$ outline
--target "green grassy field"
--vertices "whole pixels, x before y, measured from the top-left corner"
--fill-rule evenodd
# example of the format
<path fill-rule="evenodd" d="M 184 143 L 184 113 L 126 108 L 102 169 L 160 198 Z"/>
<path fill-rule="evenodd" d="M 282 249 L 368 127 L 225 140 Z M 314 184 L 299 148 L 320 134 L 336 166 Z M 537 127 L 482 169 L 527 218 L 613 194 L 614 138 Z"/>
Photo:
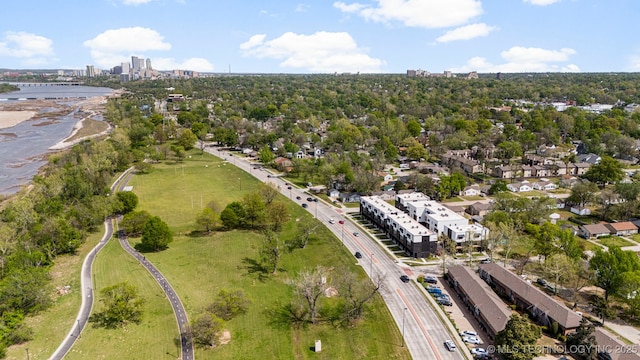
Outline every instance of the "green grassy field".
<path fill-rule="evenodd" d="M 140 294 L 145 300 L 144 314 L 140 324 L 130 324 L 123 328 L 115 329 L 94 328 L 91 323 L 85 328 L 80 337 L 65 359 L 149 359 L 176 358 L 179 354 L 178 348 L 174 342 L 179 336 L 177 325 L 172 309 L 161 288 L 146 270 L 132 257 L 122 249 L 116 238 L 112 238 L 98 255 L 94 265 L 95 279 L 98 291 L 103 288 L 125 281 L 137 288 Z M 102 305 L 98 302 L 94 302 L 94 311 L 99 310 Z"/>
<path fill-rule="evenodd" d="M 365 321 L 348 328 L 326 324 L 293 328 L 282 318 L 281 309 L 291 301 L 292 289 L 284 282 L 302 270 L 321 265 L 336 268 L 344 266 L 366 279 L 351 255 L 325 227 L 319 226 L 307 247 L 284 255 L 277 276 L 266 275 L 256 268 L 257 247 L 261 240 L 259 233 L 247 231 L 217 232 L 205 237 L 191 237 L 190 232 L 195 229 L 195 217 L 208 202 L 214 201 L 223 207 L 230 201 L 241 199 L 242 195 L 257 188 L 258 182 L 249 175 L 213 157 L 195 152 L 184 163 L 155 165 L 152 174 L 135 176 L 129 184 L 140 199 L 138 210 L 146 210 L 168 223 L 174 232 L 174 240 L 164 252 L 146 254 L 147 258 L 155 264 L 176 289 L 191 320 L 201 313 L 205 306 L 211 303 L 220 289 L 242 289 L 253 302 L 248 312 L 226 323 L 225 327 L 230 333 L 230 342 L 212 349 L 196 349 L 196 359 L 408 359 L 411 355 L 401 346 L 401 336 L 386 307 L 379 296 L 370 306 Z M 113 242 L 108 250 L 99 255 L 97 272 L 107 278 L 97 277 L 98 285 L 111 285 L 118 279 L 135 284 L 146 297 L 155 300 L 148 305 L 143 324 L 129 326 L 126 333 L 116 330 L 89 329 L 84 333 L 71 358 L 129 358 L 162 358 L 175 353 L 173 339 L 177 334 L 177 326 L 166 301 L 166 308 L 154 302 L 163 300 L 159 288 L 141 266 L 137 265 Z M 290 203 L 292 219 L 279 235 L 281 239 L 292 239 L 297 221 L 315 221 L 310 214 L 294 203 Z M 323 341 L 323 352 L 315 353 L 311 351 L 317 338 Z M 139 240 L 131 239 L 133 245 Z"/>
<path fill-rule="evenodd" d="M 630 246 L 634 245 L 633 243 L 623 238 L 616 236 L 608 236 L 606 237 L 601 237 L 596 240 L 597 241 L 603 245 L 609 247 L 613 246 L 622 247 Z"/>

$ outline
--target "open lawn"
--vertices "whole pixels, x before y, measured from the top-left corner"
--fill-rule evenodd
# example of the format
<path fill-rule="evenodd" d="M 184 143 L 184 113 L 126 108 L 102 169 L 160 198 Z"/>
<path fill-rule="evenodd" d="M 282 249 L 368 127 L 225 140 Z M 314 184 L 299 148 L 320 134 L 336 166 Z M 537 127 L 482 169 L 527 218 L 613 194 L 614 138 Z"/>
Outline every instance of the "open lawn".
<path fill-rule="evenodd" d="M 95 279 L 97 286 L 97 293 L 104 288 L 125 281 L 136 287 L 139 293 L 145 300 L 144 312 L 141 324 L 130 324 L 123 328 L 113 329 L 95 328 L 90 322 L 74 346 L 64 359 L 107 359 L 118 358 L 159 359 L 172 357 L 176 358 L 179 354 L 178 348 L 174 342 L 179 335 L 175 318 L 170 305 L 159 285 L 139 263 L 122 249 L 116 238 L 112 238 L 98 255 L 94 265 Z M 100 311 L 102 305 L 98 300 L 94 305 L 93 312 Z"/>
<path fill-rule="evenodd" d="M 257 262 L 259 245 L 262 237 L 257 231 L 227 231 L 215 232 L 208 236 L 192 236 L 196 216 L 208 202 L 215 201 L 221 208 L 257 188 L 258 181 L 234 167 L 224 163 L 214 157 L 193 152 L 191 158 L 183 163 L 157 164 L 151 174 L 135 176 L 129 184 L 140 199 L 138 210 L 146 210 L 167 222 L 174 232 L 174 240 L 164 252 L 146 254 L 171 283 L 182 300 L 190 319 L 197 317 L 221 289 L 242 289 L 252 302 L 248 312 L 226 323 L 225 328 L 230 331 L 231 341 L 214 349 L 196 349 L 196 359 L 408 359 L 411 355 L 401 346 L 401 335 L 380 297 L 370 304 L 365 320 L 355 326 L 344 328 L 335 324 L 307 325 L 293 328 L 282 311 L 291 300 L 293 290 L 284 282 L 302 270 L 321 265 L 332 268 L 336 275 L 344 268 L 357 273 L 365 282 L 365 275 L 356 264 L 352 256 L 324 226 L 319 225 L 306 249 L 297 249 L 283 256 L 277 275 L 266 274 Z M 315 222 L 312 216 L 294 203 L 289 203 L 292 219 L 278 236 L 283 240 L 292 240 L 296 231 L 296 221 Z M 103 346 L 104 358 L 116 358 L 122 348 Z M 174 328 L 163 337 L 170 348 L 177 328 L 173 319 L 165 321 Z M 316 339 L 322 340 L 322 352 L 314 354 L 311 350 Z M 148 328 L 144 339 L 157 330 Z M 130 239 L 134 245 L 139 239 Z"/>
<path fill-rule="evenodd" d="M 631 242 L 623 238 L 616 236 L 608 236 L 604 237 L 601 237 L 596 240 L 603 245 L 609 247 L 614 246 L 621 247 L 631 246 L 635 245 Z"/>
<path fill-rule="evenodd" d="M 7 359 L 21 359 L 26 358 L 26 348 L 28 348 L 30 360 L 48 359 L 57 348 L 68 332 L 73 326 L 81 303 L 80 282 L 80 269 L 85 256 L 99 241 L 102 237 L 102 233 L 90 234 L 87 240 L 78 250 L 77 255 L 64 255 L 57 258 L 50 272 L 52 280 L 52 296 L 54 303 L 50 308 L 34 316 L 26 318 L 25 323 L 34 330 L 33 340 L 27 343 L 10 347 L 7 352 Z M 70 286 L 70 290 L 67 294 L 59 293 L 56 288 L 61 288 L 65 286 Z M 105 230 L 101 225 L 100 230 Z"/>

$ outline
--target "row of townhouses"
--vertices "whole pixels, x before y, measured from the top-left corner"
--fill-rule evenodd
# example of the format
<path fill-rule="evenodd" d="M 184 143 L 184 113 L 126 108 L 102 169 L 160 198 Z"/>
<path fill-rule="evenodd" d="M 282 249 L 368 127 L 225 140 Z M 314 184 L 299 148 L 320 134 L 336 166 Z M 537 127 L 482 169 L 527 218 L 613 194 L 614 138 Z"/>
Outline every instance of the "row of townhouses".
<path fill-rule="evenodd" d="M 412 257 L 426 257 L 437 252 L 438 238 L 442 233 L 456 243 L 457 248 L 462 248 L 463 244 L 469 241 L 476 247 L 481 247 L 481 241 L 487 237 L 488 229 L 476 223 L 470 223 L 468 219 L 419 192 L 397 194 L 395 198 L 395 208 L 378 196 L 360 197 L 360 212 L 364 217 L 373 222 L 376 226 L 384 231 Z"/>

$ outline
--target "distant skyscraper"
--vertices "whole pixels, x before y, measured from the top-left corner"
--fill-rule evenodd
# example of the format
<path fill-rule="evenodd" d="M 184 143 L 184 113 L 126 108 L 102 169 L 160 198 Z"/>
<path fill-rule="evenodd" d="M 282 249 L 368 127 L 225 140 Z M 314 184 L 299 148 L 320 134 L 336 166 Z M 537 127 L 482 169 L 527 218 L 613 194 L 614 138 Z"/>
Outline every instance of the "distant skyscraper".
<path fill-rule="evenodd" d="M 122 73 L 127 74 L 131 73 L 130 72 L 130 67 L 131 67 L 129 63 L 127 62 L 123 62 L 121 63 Z"/>
<path fill-rule="evenodd" d="M 144 59 L 141 59 L 136 56 L 132 56 L 132 68 L 134 72 L 135 72 L 139 71 L 142 67 L 141 66 L 141 60 L 143 65 L 144 63 Z"/>
<path fill-rule="evenodd" d="M 86 68 L 86 76 L 89 77 L 94 77 L 96 76 L 95 71 L 95 69 L 93 65 L 87 65 Z"/>
<path fill-rule="evenodd" d="M 149 59 L 148 57 L 146 60 L 146 67 L 148 70 L 152 70 L 151 61 L 150 57 Z"/>

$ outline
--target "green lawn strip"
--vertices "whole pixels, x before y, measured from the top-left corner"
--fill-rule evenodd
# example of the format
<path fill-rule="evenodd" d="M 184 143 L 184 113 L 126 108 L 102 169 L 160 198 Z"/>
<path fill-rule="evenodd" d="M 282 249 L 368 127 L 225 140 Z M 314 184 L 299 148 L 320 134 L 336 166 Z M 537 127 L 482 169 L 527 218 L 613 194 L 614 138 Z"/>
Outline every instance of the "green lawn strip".
<path fill-rule="evenodd" d="M 605 237 L 601 237 L 596 240 L 603 245 L 609 247 L 614 246 L 621 247 L 631 246 L 635 245 L 631 242 L 627 240 L 617 236 L 609 236 Z"/>
<path fill-rule="evenodd" d="M 111 329 L 95 328 L 91 322 L 85 328 L 80 337 L 65 359 L 114 359 L 118 358 L 153 359 L 169 358 L 169 354 L 175 358 L 180 354 L 175 342 L 179 334 L 176 320 L 169 302 L 158 284 L 143 266 L 123 250 L 116 239 L 112 238 L 108 244 L 99 253 L 93 268 L 97 285 L 96 295 L 103 288 L 125 281 L 136 287 L 139 293 L 145 300 L 144 312 L 141 324 L 129 324 L 123 328 Z M 93 312 L 100 311 L 101 304 L 97 295 Z"/>
<path fill-rule="evenodd" d="M 320 225 L 314 232 L 312 239 L 305 249 L 298 249 L 283 256 L 277 275 L 264 274 L 256 264 L 261 235 L 257 232 L 243 230 L 214 232 L 210 236 L 194 237 L 188 235 L 195 225 L 195 217 L 200 210 L 198 197 L 197 206 L 192 207 L 189 192 L 202 193 L 204 205 L 214 199 L 222 208 L 230 201 L 239 200 L 242 194 L 256 189 L 258 182 L 234 168 L 217 167 L 217 160 L 203 161 L 195 157 L 178 166 L 180 170 L 173 174 L 172 165 L 157 165 L 157 170 L 147 175 L 135 176 L 130 183 L 140 198 L 139 210 L 146 210 L 166 221 L 175 232 L 174 240 L 166 251 L 145 254 L 159 269 L 176 290 L 183 302 L 190 320 L 199 315 L 221 289 L 242 289 L 253 302 L 248 312 L 226 323 L 225 327 L 230 333 L 231 339 L 228 344 L 212 349 L 197 349 L 195 355 L 199 359 L 299 359 L 314 358 L 377 359 L 410 358 L 406 348 L 400 347 L 400 334 L 380 297 L 370 305 L 366 320 L 354 327 L 344 328 L 325 324 L 295 328 L 275 314 L 291 301 L 292 291 L 285 281 L 305 269 L 311 269 L 317 265 L 329 267 L 347 266 L 368 281 L 354 259 L 326 227 Z M 316 221 L 312 216 L 294 203 L 290 203 L 292 219 L 278 236 L 285 240 L 291 239 L 296 231 L 296 221 Z M 322 353 L 314 353 L 310 350 L 316 339 L 323 340 Z M 233 189 L 234 183 L 224 179 L 242 177 L 242 191 Z M 162 183 L 160 190 L 153 187 Z M 133 246 L 139 240 L 132 239 Z M 183 165 L 185 176 L 181 175 Z"/>
<path fill-rule="evenodd" d="M 7 358 L 12 359 L 26 358 L 26 348 L 28 348 L 30 359 L 48 359 L 58 347 L 68 332 L 74 325 L 75 318 L 79 310 L 81 301 L 80 284 L 80 270 L 84 259 L 88 252 L 99 242 L 103 235 L 101 232 L 90 235 L 84 244 L 79 247 L 76 255 L 63 255 L 58 257 L 50 271 L 51 279 L 53 305 L 45 311 L 25 319 L 25 323 L 34 330 L 33 340 L 27 343 L 10 347 L 7 352 Z M 70 290 L 66 295 L 56 290 L 65 286 L 70 286 Z M 105 229 L 101 225 L 100 230 Z"/>

